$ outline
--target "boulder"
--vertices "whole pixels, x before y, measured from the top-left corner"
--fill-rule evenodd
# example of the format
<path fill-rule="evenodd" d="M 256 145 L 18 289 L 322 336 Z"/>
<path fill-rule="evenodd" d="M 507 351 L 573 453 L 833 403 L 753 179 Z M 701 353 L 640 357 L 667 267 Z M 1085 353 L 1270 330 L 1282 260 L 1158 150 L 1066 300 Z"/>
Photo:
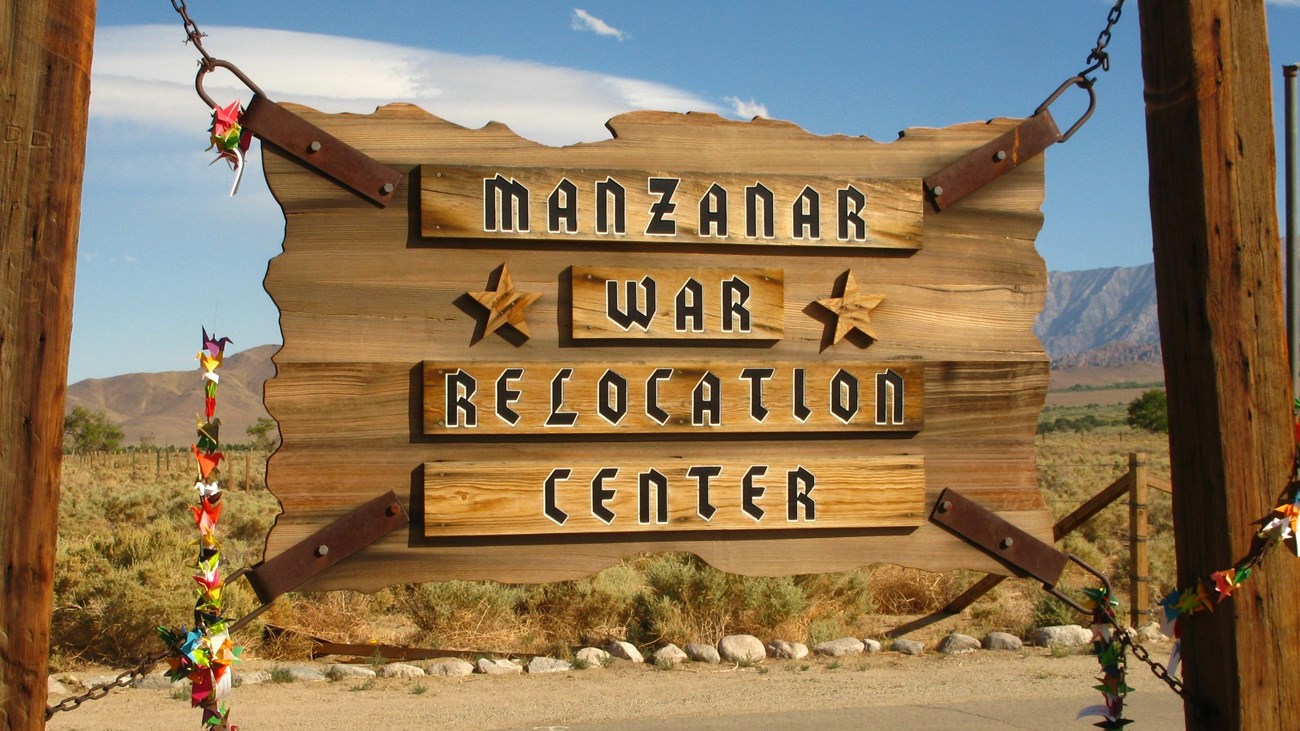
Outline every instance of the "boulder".
<path fill-rule="evenodd" d="M 425 671 L 421 668 L 417 666 L 404 663 L 390 663 L 382 666 L 378 669 L 377 673 L 379 677 L 389 678 L 410 679 L 422 677 L 426 675 Z"/>
<path fill-rule="evenodd" d="M 637 663 L 644 663 L 644 658 L 640 651 L 632 644 L 624 641 L 612 641 L 606 648 L 611 656 Z"/>
<path fill-rule="evenodd" d="M 728 635 L 718 642 L 718 651 L 721 659 L 731 662 L 758 662 L 766 659 L 766 648 L 759 639 L 751 635 L 740 634 L 742 635 Z"/>
<path fill-rule="evenodd" d="M 1162 641 L 1168 639 L 1161 631 L 1159 622 L 1151 622 L 1137 629 L 1136 634 L 1136 639 L 1141 642 L 1147 642 Z"/>
<path fill-rule="evenodd" d="M 1042 647 L 1060 646 L 1069 647 L 1075 647 L 1089 644 L 1092 640 L 1092 631 L 1079 625 L 1061 625 L 1037 628 L 1033 635 L 1033 644 Z"/>
<path fill-rule="evenodd" d="M 441 677 L 460 677 L 468 675 L 474 671 L 474 665 L 460 658 L 438 658 L 428 663 L 425 667 L 425 675 Z"/>
<path fill-rule="evenodd" d="M 892 651 L 910 655 L 920 655 L 924 653 L 924 644 L 918 641 L 902 639 L 896 639 L 891 642 L 890 647 Z"/>
<path fill-rule="evenodd" d="M 184 686 L 187 681 L 182 679 L 174 681 L 169 679 L 161 672 L 154 672 L 141 678 L 136 679 L 130 686 L 137 689 L 152 690 L 171 690 L 171 689 Z M 232 685 L 236 678 L 232 678 Z"/>
<path fill-rule="evenodd" d="M 509 660 L 501 659 L 496 659 L 480 658 L 476 664 L 476 668 L 479 673 L 486 674 L 517 674 L 522 673 L 522 666 Z"/>
<path fill-rule="evenodd" d="M 852 637 L 844 637 L 817 644 L 812 648 L 814 653 L 832 657 L 840 657 L 862 653 L 866 647 L 864 642 Z"/>
<path fill-rule="evenodd" d="M 689 643 L 684 649 L 689 659 L 693 661 L 714 664 L 718 664 L 721 659 L 716 646 L 698 643 Z"/>
<path fill-rule="evenodd" d="M 537 674 L 561 672 L 569 671 L 573 669 L 573 665 L 566 661 L 548 657 L 544 657 L 538 656 L 531 659 L 526 667 L 529 674 Z"/>
<path fill-rule="evenodd" d="M 781 640 L 775 640 L 769 644 L 767 649 L 773 657 L 781 659 L 799 660 L 805 658 L 809 653 L 809 649 L 804 643 L 792 643 Z"/>
<path fill-rule="evenodd" d="M 674 644 L 671 643 L 654 652 L 654 661 L 656 666 L 665 667 L 672 667 L 682 663 L 688 660 L 687 654 Z"/>
<path fill-rule="evenodd" d="M 970 636 L 953 632 L 943 638 L 940 642 L 937 647 L 938 652 L 947 655 L 954 655 L 972 652 L 980 649 L 981 645 L 980 641 Z"/>
<path fill-rule="evenodd" d="M 869 638 L 865 638 L 861 641 L 864 642 L 865 652 L 873 654 L 882 651 L 882 644 L 877 640 Z"/>
<path fill-rule="evenodd" d="M 1017 651 L 1022 649 L 1023 645 L 1022 641 L 1014 635 L 1003 632 L 989 632 L 982 641 L 982 648 L 989 650 Z"/>
<path fill-rule="evenodd" d="M 578 662 L 589 668 L 601 668 L 608 664 L 611 659 L 610 653 L 599 648 L 593 647 L 584 647 L 577 652 L 575 657 Z"/>

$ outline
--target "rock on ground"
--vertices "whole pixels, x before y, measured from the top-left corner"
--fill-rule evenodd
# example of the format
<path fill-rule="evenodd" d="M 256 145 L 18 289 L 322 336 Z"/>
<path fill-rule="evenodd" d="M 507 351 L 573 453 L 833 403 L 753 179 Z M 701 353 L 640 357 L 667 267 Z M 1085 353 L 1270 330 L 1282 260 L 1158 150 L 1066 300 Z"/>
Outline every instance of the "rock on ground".
<path fill-rule="evenodd" d="M 961 654 L 975 651 L 980 649 L 981 645 L 980 641 L 970 636 L 954 632 L 943 638 L 936 649 L 942 654 L 951 655 Z"/>
<path fill-rule="evenodd" d="M 655 664 L 659 666 L 675 666 L 688 660 L 688 655 L 682 650 L 674 644 L 670 643 L 656 651 L 654 655 Z"/>
<path fill-rule="evenodd" d="M 425 673 L 430 676 L 445 677 L 460 677 L 471 674 L 474 670 L 474 665 L 460 658 L 439 658 L 432 661 L 425 666 Z"/>
<path fill-rule="evenodd" d="M 611 657 L 610 653 L 595 647 L 584 647 L 577 652 L 575 656 L 576 660 L 584 664 L 589 668 L 599 668 L 603 667 L 610 661 Z"/>
<path fill-rule="evenodd" d="M 606 648 L 610 655 L 614 657 L 631 661 L 637 663 L 644 663 L 644 658 L 640 651 L 632 644 L 624 641 L 613 641 Z"/>
<path fill-rule="evenodd" d="M 865 648 L 865 642 L 852 637 L 843 637 L 837 639 L 817 644 L 812 648 L 814 653 L 834 657 L 841 657 L 856 654 L 861 654 Z"/>
<path fill-rule="evenodd" d="M 1156 622 L 1151 622 L 1136 630 L 1136 637 L 1138 641 L 1145 642 L 1161 641 L 1167 639 L 1160 630 L 1160 624 Z"/>
<path fill-rule="evenodd" d="M 169 679 L 161 672 L 154 672 L 142 678 L 138 678 L 133 682 L 131 687 L 139 689 L 150 690 L 169 690 L 178 687 L 184 686 L 187 681 L 183 680 L 178 680 L 174 681 Z M 232 676 L 232 686 L 238 678 Z M 67 693 L 66 689 L 62 692 Z"/>
<path fill-rule="evenodd" d="M 872 638 L 866 638 L 861 641 L 864 643 L 865 651 L 872 654 L 880 652 L 882 649 L 882 643 Z"/>
<path fill-rule="evenodd" d="M 902 639 L 896 639 L 889 645 L 892 651 L 910 655 L 921 655 L 924 651 L 924 644 L 918 641 Z"/>
<path fill-rule="evenodd" d="M 381 677 L 389 678 L 410 679 L 426 676 L 425 671 L 421 668 L 416 666 L 404 663 L 390 663 L 380 667 L 377 674 Z"/>
<path fill-rule="evenodd" d="M 1057 626 L 1042 627 L 1035 630 L 1033 637 L 1033 644 L 1037 646 L 1048 647 L 1055 645 L 1067 647 L 1073 647 L 1085 645 L 1092 641 L 1092 631 L 1078 625 L 1061 625 Z"/>
<path fill-rule="evenodd" d="M 505 659 L 496 659 L 480 658 L 476 664 L 477 672 L 485 674 L 516 674 L 522 672 L 522 666 Z"/>
<path fill-rule="evenodd" d="M 754 636 L 741 634 L 742 635 L 728 635 L 718 642 L 718 651 L 721 659 L 731 662 L 758 662 L 766 659 L 766 649 L 762 642 Z"/>
<path fill-rule="evenodd" d="M 322 668 L 314 665 L 290 665 L 280 668 L 288 673 L 288 677 L 291 682 L 302 682 L 306 683 L 319 682 L 325 682 L 327 678 Z"/>
<path fill-rule="evenodd" d="M 716 647 L 709 645 L 697 643 L 691 643 L 686 645 L 685 650 L 686 654 L 692 661 L 716 664 L 720 663 L 720 656 Z"/>
<path fill-rule="evenodd" d="M 781 659 L 799 660 L 805 658 L 809 653 L 809 649 L 804 643 L 792 643 L 781 640 L 775 640 L 768 645 L 768 649 L 773 657 Z"/>
<path fill-rule="evenodd" d="M 538 656 L 531 659 L 527 665 L 527 672 L 530 674 L 537 674 L 569 671 L 573 669 L 573 665 L 566 661 L 548 657 L 544 657 Z"/>
<path fill-rule="evenodd" d="M 1000 650 L 1017 651 L 1023 649 L 1023 644 L 1020 638 L 1008 633 L 1002 632 L 990 632 L 984 638 L 982 644 L 983 648 L 989 650 Z"/>
<path fill-rule="evenodd" d="M 233 676 L 232 685 L 238 687 L 245 685 L 254 685 L 271 682 L 271 674 L 264 670 L 255 670 L 257 671 L 243 672 L 236 671 Z"/>
<path fill-rule="evenodd" d="M 49 696 L 63 696 L 71 694 L 69 689 L 60 682 L 51 676 L 47 676 L 47 691 Z M 141 687 L 138 680 L 134 687 Z M 154 676 L 147 676 L 147 679 Z M 164 677 L 160 675 L 157 677 Z"/>
<path fill-rule="evenodd" d="M 328 666 L 326 670 L 326 676 L 335 679 L 366 679 L 376 677 L 377 673 L 374 669 L 358 665 L 339 663 Z"/>

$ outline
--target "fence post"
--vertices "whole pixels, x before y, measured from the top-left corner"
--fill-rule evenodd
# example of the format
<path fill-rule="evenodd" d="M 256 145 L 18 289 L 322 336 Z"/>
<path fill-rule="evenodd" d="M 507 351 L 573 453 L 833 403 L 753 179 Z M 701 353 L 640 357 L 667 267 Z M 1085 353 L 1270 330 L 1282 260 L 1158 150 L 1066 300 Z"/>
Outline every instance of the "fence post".
<path fill-rule="evenodd" d="M 244 492 L 249 492 L 251 488 L 251 452 L 245 452 L 245 465 L 244 484 L 243 488 Z"/>
<path fill-rule="evenodd" d="M 1130 625 L 1135 628 L 1139 626 L 1139 621 L 1149 615 L 1150 595 L 1149 587 L 1148 518 L 1148 508 L 1147 453 L 1129 453 L 1129 476 L 1130 482 L 1129 503 L 1130 553 L 1131 574 L 1130 579 Z"/>

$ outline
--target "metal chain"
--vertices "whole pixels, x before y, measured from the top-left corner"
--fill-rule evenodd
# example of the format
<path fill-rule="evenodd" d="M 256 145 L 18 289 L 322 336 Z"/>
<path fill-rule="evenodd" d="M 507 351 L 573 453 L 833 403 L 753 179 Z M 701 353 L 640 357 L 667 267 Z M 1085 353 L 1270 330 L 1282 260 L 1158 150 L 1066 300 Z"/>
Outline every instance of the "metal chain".
<path fill-rule="evenodd" d="M 1137 659 L 1148 665 L 1155 676 L 1164 682 L 1179 696 L 1185 698 L 1182 681 L 1171 674 L 1165 666 L 1157 661 L 1151 659 L 1150 653 L 1127 632 L 1119 628 L 1117 624 L 1112 623 L 1118 633 L 1122 644 L 1129 648 Z"/>
<path fill-rule="evenodd" d="M 47 722 L 56 713 L 75 709 L 80 707 L 85 701 L 96 700 L 106 697 L 112 689 L 129 686 L 148 675 L 156 664 L 167 657 L 170 653 L 165 651 L 150 656 L 141 661 L 136 668 L 123 672 L 111 681 L 93 686 L 86 692 L 80 695 L 67 698 L 52 706 L 47 706 L 45 717 Z"/>
<path fill-rule="evenodd" d="M 187 36 L 187 42 L 192 43 L 202 56 L 201 65 L 210 70 L 214 68 L 216 60 L 204 49 L 202 41 L 206 34 L 201 32 L 197 24 L 189 17 L 185 0 L 172 0 L 173 8 L 181 15 Z"/>
<path fill-rule="evenodd" d="M 1096 45 L 1087 58 L 1085 63 L 1090 64 L 1077 75 L 1082 77 L 1099 69 L 1104 72 L 1109 71 L 1110 63 L 1108 54 L 1105 50 L 1111 40 L 1113 27 L 1117 24 L 1122 14 L 1122 6 L 1126 0 L 1116 0 L 1115 4 L 1108 13 L 1106 26 L 1099 34 Z"/>

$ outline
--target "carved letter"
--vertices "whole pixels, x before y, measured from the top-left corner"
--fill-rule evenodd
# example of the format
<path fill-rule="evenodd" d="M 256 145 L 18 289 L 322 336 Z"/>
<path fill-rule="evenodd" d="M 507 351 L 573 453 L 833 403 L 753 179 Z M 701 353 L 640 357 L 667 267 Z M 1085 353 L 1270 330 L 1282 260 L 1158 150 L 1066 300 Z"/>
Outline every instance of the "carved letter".
<path fill-rule="evenodd" d="M 658 200 L 652 204 L 649 210 L 651 217 L 646 229 L 646 235 L 658 235 L 673 236 L 676 232 L 676 222 L 670 217 L 677 205 L 671 201 L 681 180 L 670 178 L 650 178 L 648 182 L 648 193 L 658 196 Z"/>
<path fill-rule="evenodd" d="M 699 234 L 703 237 L 709 237 L 713 236 L 724 238 L 728 235 L 727 204 L 727 191 L 715 182 L 705 193 L 702 197 L 699 204 Z"/>
<path fill-rule="evenodd" d="M 687 472 L 688 476 L 696 478 L 697 482 L 697 513 L 704 521 L 709 521 L 716 512 L 716 508 L 709 501 L 710 478 L 720 475 L 723 469 L 721 466 L 691 466 Z"/>
<path fill-rule="evenodd" d="M 896 424 L 901 424 L 905 423 L 904 402 L 904 379 L 890 368 L 885 371 L 876 375 L 876 421 L 877 425 Z M 892 411 L 889 407 L 889 402 L 892 395 Z"/>
<path fill-rule="evenodd" d="M 495 386 L 496 397 L 495 408 L 496 416 L 513 427 L 520 420 L 520 416 L 510 405 L 521 397 L 521 392 L 510 388 L 510 382 L 520 380 L 524 375 L 524 368 L 512 367 L 504 370 L 497 380 Z"/>
<path fill-rule="evenodd" d="M 792 205 L 792 232 L 795 239 L 809 239 L 816 240 L 820 238 L 820 194 L 810 186 L 806 186 Z"/>
<path fill-rule="evenodd" d="M 704 294 L 702 284 L 692 277 L 687 279 L 675 297 L 674 309 L 675 313 L 675 332 L 704 332 Z"/>
<path fill-rule="evenodd" d="M 774 238 L 775 234 L 774 219 L 774 199 L 773 192 L 761 183 L 755 183 L 755 185 L 745 187 L 746 227 L 746 237 L 751 238 L 759 238 L 758 221 L 759 211 L 758 202 L 762 201 L 763 206 L 761 210 L 763 222 L 762 238 Z"/>
<path fill-rule="evenodd" d="M 513 179 L 508 180 L 498 173 L 495 178 L 484 178 L 484 232 L 518 232 L 525 233 L 529 231 L 529 192 L 527 188 Z"/>
<path fill-rule="evenodd" d="M 721 315 L 721 329 L 725 332 L 732 332 L 737 330 L 737 319 L 739 333 L 749 333 L 751 328 L 751 314 L 746 305 L 751 293 L 751 287 L 737 276 L 733 275 L 731 279 L 722 282 L 721 297 L 722 310 Z"/>
<path fill-rule="evenodd" d="M 750 416 L 756 422 L 760 423 L 764 422 L 770 411 L 764 406 L 763 382 L 772 379 L 775 373 L 775 368 L 744 368 L 741 373 L 741 378 L 750 380 Z"/>
<path fill-rule="evenodd" d="M 626 379 L 616 372 L 607 369 L 600 379 L 598 385 L 598 410 L 603 419 L 613 425 L 618 425 L 626 415 L 628 408 L 628 383 Z"/>
<path fill-rule="evenodd" d="M 621 235 L 626 233 L 626 189 L 610 176 L 604 181 L 595 182 L 595 211 L 596 215 L 595 230 L 597 234 L 611 234 L 609 209 L 612 203 L 613 213 L 613 228 L 612 233 Z"/>
<path fill-rule="evenodd" d="M 605 504 L 615 496 L 616 490 L 604 488 L 605 480 L 612 480 L 616 478 L 618 473 L 618 468 L 601 468 L 591 482 L 591 510 L 593 515 L 608 526 L 616 516 Z"/>
<path fill-rule="evenodd" d="M 573 368 L 561 368 L 552 379 L 550 387 L 550 414 L 545 422 L 545 426 L 571 426 L 576 423 L 578 416 L 577 412 L 561 412 L 564 400 L 564 384 L 573 374 Z"/>
<path fill-rule="evenodd" d="M 806 403 L 806 373 L 804 368 L 794 368 L 793 372 L 792 401 L 793 406 L 792 415 L 800 422 L 806 422 L 811 414 L 811 410 Z"/>
<path fill-rule="evenodd" d="M 696 426 L 717 426 L 721 424 L 721 382 L 719 377 L 707 370 L 692 391 L 692 424 Z"/>
<path fill-rule="evenodd" d="M 569 479 L 572 470 L 565 468 L 558 468 L 551 471 L 544 483 L 544 515 L 561 527 L 567 521 L 568 515 L 556 506 L 556 482 Z"/>
<path fill-rule="evenodd" d="M 668 482 L 666 477 L 656 470 L 652 469 L 638 475 L 638 497 L 639 505 L 638 522 L 643 525 L 651 522 L 650 514 L 651 510 L 651 487 L 654 487 L 656 505 L 654 522 L 660 524 L 668 524 Z"/>
<path fill-rule="evenodd" d="M 566 178 L 562 178 L 548 198 L 547 210 L 548 214 L 548 232 L 553 233 L 577 233 L 578 211 L 577 186 Z"/>
<path fill-rule="evenodd" d="M 861 214 L 865 206 L 865 195 L 853 186 L 838 190 L 838 218 L 837 233 L 839 241 L 865 241 L 867 236 L 867 225 Z"/>
<path fill-rule="evenodd" d="M 809 495 L 815 487 L 816 476 L 804 467 L 800 466 L 787 473 L 787 522 L 798 522 L 799 504 L 804 507 L 804 519 L 809 522 L 815 522 L 816 514 L 815 502 Z"/>
<path fill-rule="evenodd" d="M 859 381 L 856 377 L 840 368 L 832 379 L 830 386 L 830 409 L 833 415 L 841 421 L 846 424 L 857 414 L 859 407 Z"/>
<path fill-rule="evenodd" d="M 652 372 L 646 382 L 646 414 L 658 424 L 665 425 L 671 416 L 658 405 L 658 382 L 670 378 L 674 370 L 670 368 L 659 368 Z"/>
<path fill-rule="evenodd" d="M 752 466 L 746 473 L 742 482 L 742 511 L 748 515 L 757 522 L 761 520 L 765 513 L 764 509 L 755 504 L 755 500 L 762 498 L 765 491 L 765 486 L 754 484 L 754 479 L 765 475 L 768 468 L 764 466 Z"/>
<path fill-rule="evenodd" d="M 477 382 L 470 374 L 460 370 L 445 375 L 446 408 L 445 421 L 448 428 L 477 426 L 477 409 L 472 400 L 477 390 Z"/>
<path fill-rule="evenodd" d="M 632 325 L 636 325 L 644 331 L 648 330 L 657 310 L 656 281 L 647 274 L 639 283 L 631 279 L 625 282 L 627 305 L 625 309 L 619 305 L 618 280 L 606 280 L 606 314 L 608 319 L 625 331 L 629 331 Z"/>

